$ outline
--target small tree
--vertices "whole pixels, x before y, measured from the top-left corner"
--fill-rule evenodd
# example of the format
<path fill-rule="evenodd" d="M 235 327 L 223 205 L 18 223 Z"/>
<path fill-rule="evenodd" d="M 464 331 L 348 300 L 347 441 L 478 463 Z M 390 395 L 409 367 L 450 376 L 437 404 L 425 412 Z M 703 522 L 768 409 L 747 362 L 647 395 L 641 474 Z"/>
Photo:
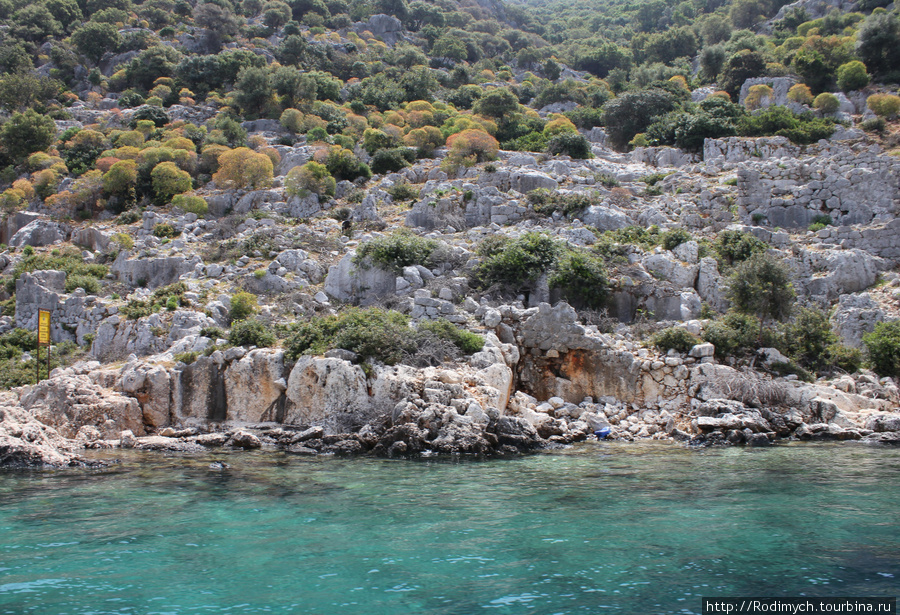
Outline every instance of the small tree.
<path fill-rule="evenodd" d="M 787 97 L 789 101 L 801 104 L 808 105 L 812 103 L 814 99 L 810 88 L 806 85 L 801 83 L 797 83 L 788 90 Z"/>
<path fill-rule="evenodd" d="M 449 149 L 448 159 L 457 164 L 472 164 L 496 159 L 499 149 L 499 143 L 490 135 L 482 130 L 474 129 L 468 129 L 450 136 L 447 140 L 447 145 Z"/>
<path fill-rule="evenodd" d="M 837 71 L 837 85 L 845 92 L 862 89 L 869 83 L 870 78 L 863 63 L 857 60 L 854 60 L 841 65 Z"/>
<path fill-rule="evenodd" d="M 247 318 L 256 312 L 258 305 L 256 296 L 248 292 L 240 291 L 232 295 L 229 316 L 231 322 L 239 321 Z"/>
<path fill-rule="evenodd" d="M 138 176 L 137 165 L 134 160 L 121 160 L 114 163 L 107 172 L 103 175 L 103 185 L 104 189 L 108 194 L 121 196 L 129 193 L 134 187 Z"/>
<path fill-rule="evenodd" d="M 190 191 L 192 188 L 192 182 L 190 174 L 182 170 L 173 162 L 162 162 L 154 167 L 151 173 L 152 185 L 156 197 L 157 203 L 163 204 L 169 202 L 174 195 Z"/>
<path fill-rule="evenodd" d="M 114 25 L 106 23 L 99 23 L 91 21 L 78 28 L 72 35 L 72 41 L 78 51 L 83 54 L 94 63 L 98 63 L 105 53 L 117 49 L 121 43 L 121 37 L 117 29 Z"/>
<path fill-rule="evenodd" d="M 895 116 L 900 112 L 900 97 L 889 94 L 875 94 L 867 98 L 867 105 L 869 109 L 879 117 L 888 118 Z"/>
<path fill-rule="evenodd" d="M 43 150 L 51 145 L 56 133 L 56 126 L 51 118 L 29 109 L 23 113 L 15 113 L 0 129 L 0 142 L 8 155 L 17 162 L 24 160 L 31 153 Z"/>
<path fill-rule="evenodd" d="M 258 189 L 269 185 L 273 177 L 274 167 L 270 158 L 264 154 L 255 152 L 244 146 L 221 154 L 218 160 L 219 169 L 212 177 L 218 186 L 230 188 L 247 188 Z"/>
<path fill-rule="evenodd" d="M 836 112 L 840 108 L 840 103 L 838 99 L 834 94 L 824 92 L 816 96 L 812 106 L 823 114 L 831 114 Z"/>
<path fill-rule="evenodd" d="M 796 296 L 790 280 L 789 270 L 783 263 L 764 253 L 758 253 L 739 265 L 731 276 L 728 296 L 738 311 L 757 316 L 761 323 L 760 337 L 763 323 L 771 319 L 782 320 L 790 315 Z"/>
<path fill-rule="evenodd" d="M 292 168 L 288 173 L 285 180 L 285 188 L 288 196 L 301 196 L 307 191 L 322 196 L 333 196 L 336 188 L 336 182 L 325 165 L 310 160 L 302 166 Z"/>
<path fill-rule="evenodd" d="M 900 378 L 900 320 L 877 323 L 873 331 L 864 335 L 863 340 L 868 352 L 868 356 L 873 368 L 879 375 Z"/>

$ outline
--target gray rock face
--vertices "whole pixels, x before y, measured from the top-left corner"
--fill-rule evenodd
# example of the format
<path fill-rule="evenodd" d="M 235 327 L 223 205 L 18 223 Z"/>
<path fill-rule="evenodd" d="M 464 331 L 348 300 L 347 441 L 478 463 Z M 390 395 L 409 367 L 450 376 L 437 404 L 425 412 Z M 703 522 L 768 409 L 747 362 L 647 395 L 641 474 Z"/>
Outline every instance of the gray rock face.
<path fill-rule="evenodd" d="M 759 159 L 766 160 L 776 158 L 797 157 L 800 152 L 800 148 L 794 145 L 785 137 L 744 138 L 738 137 L 730 137 L 719 139 L 706 139 L 704 143 L 703 160 L 708 163 L 719 165 L 726 163 L 736 163 Z"/>
<path fill-rule="evenodd" d="M 105 250 L 108 246 L 110 242 L 110 236 L 95 227 L 87 227 L 74 230 L 71 235 L 71 241 L 75 244 L 93 251 L 98 251 Z"/>
<path fill-rule="evenodd" d="M 372 411 L 366 384 L 366 378 L 361 368 L 339 359 L 311 357 L 304 356 L 299 359 L 291 372 L 286 393 L 285 423 L 292 425 L 314 425 L 323 427 L 327 433 L 341 433 L 362 425 L 372 418 Z"/>
<path fill-rule="evenodd" d="M 36 247 L 50 245 L 56 242 L 66 240 L 70 232 L 69 227 L 49 220 L 42 219 L 38 219 L 29 223 L 14 234 L 9 241 L 9 246 L 16 247 L 31 246 Z"/>
<path fill-rule="evenodd" d="M 281 124 L 279 121 L 271 119 L 257 119 L 259 120 L 246 121 L 241 123 L 242 128 L 249 133 L 255 133 L 266 132 L 278 134 L 287 134 L 288 132 Z"/>
<path fill-rule="evenodd" d="M 392 273 L 373 266 L 366 268 L 352 263 L 356 252 L 351 252 L 343 257 L 339 263 L 331 267 L 325 280 L 325 292 L 331 297 L 339 301 L 358 303 L 362 305 L 368 305 L 378 298 L 394 293 L 396 288 L 396 276 Z"/>
<path fill-rule="evenodd" d="M 544 173 L 536 171 L 515 171 L 510 174 L 510 188 L 524 194 L 537 189 L 555 190 L 559 187 L 559 183 L 548 175 Z"/>
<path fill-rule="evenodd" d="M 811 296 L 825 298 L 829 301 L 835 300 L 840 295 L 862 291 L 874 284 L 880 271 L 885 268 L 885 262 L 858 248 L 849 250 L 799 250 L 797 284 Z"/>
<path fill-rule="evenodd" d="M 746 98 L 749 92 L 750 87 L 761 84 L 770 86 L 773 90 L 773 96 L 764 102 L 763 106 L 766 107 L 774 105 L 787 106 L 790 102 L 787 97 L 787 93 L 792 86 L 798 82 L 794 77 L 761 77 L 748 79 L 742 84 L 739 96 L 739 104 L 744 104 Z"/>
<path fill-rule="evenodd" d="M 835 332 L 839 335 L 843 344 L 857 348 L 863 348 L 862 336 L 874 330 L 875 325 L 885 319 L 885 313 L 875 301 L 866 293 L 844 295 L 839 298 L 837 307 L 831 317 L 831 321 Z"/>
<path fill-rule="evenodd" d="M 581 215 L 581 219 L 584 224 L 594 227 L 600 231 L 615 230 L 633 225 L 633 222 L 629 216 L 619 209 L 612 206 L 591 206 Z"/>
<path fill-rule="evenodd" d="M 198 256 L 187 259 L 180 257 L 169 257 L 138 259 L 128 260 L 129 253 L 122 251 L 110 268 L 110 272 L 114 274 L 120 281 L 132 287 L 143 287 L 152 289 L 174 283 L 184 274 L 193 270 L 197 264 L 202 262 Z"/>
<path fill-rule="evenodd" d="M 224 376 L 228 420 L 251 422 L 279 421 L 284 417 L 285 392 L 287 385 L 284 378 L 284 354 L 282 350 L 257 349 L 249 352 L 240 359 L 231 363 L 225 371 Z"/>
<path fill-rule="evenodd" d="M 354 29 L 359 33 L 367 30 L 387 44 L 393 46 L 399 40 L 403 38 L 402 27 L 402 23 L 395 17 L 383 14 L 377 14 L 370 17 L 368 22 L 354 24 Z"/>
<path fill-rule="evenodd" d="M 74 443 L 67 441 L 54 429 L 42 423 L 30 412 L 20 406 L 14 394 L 6 392 L 0 396 L 0 466 L 10 468 L 51 467 L 64 467 L 82 464 L 80 458 L 74 454 Z"/>
<path fill-rule="evenodd" d="M 68 295 L 64 294 L 66 273 L 58 271 L 37 271 L 21 275 L 16 284 L 16 326 L 30 330 L 36 330 L 39 310 L 43 309 L 51 311 L 51 341 L 56 342 L 67 340 L 83 343 L 85 334 L 94 333 L 102 319 L 107 317 L 109 311 L 93 296 L 87 296 L 81 291 Z"/>
<path fill-rule="evenodd" d="M 21 405 L 43 423 L 55 428 L 63 437 L 74 439 L 82 426 L 89 425 L 99 430 L 105 439 L 116 437 L 124 430 L 131 430 L 134 434 L 141 435 L 145 434 L 141 408 L 136 400 L 98 386 L 86 375 L 64 374 L 42 382 L 26 391 L 20 398 Z"/>
<path fill-rule="evenodd" d="M 768 225 L 789 228 L 807 227 L 816 216 L 827 215 L 837 225 L 866 224 L 894 219 L 900 194 L 900 162 L 895 157 L 882 155 L 877 147 L 848 146 L 834 142 L 807 147 L 804 157 L 796 154 L 777 159 L 765 157 L 747 162 L 738 169 L 738 198 L 739 214 L 744 222 L 765 221 Z"/>
<path fill-rule="evenodd" d="M 691 154 L 679 149 L 670 147 L 639 147 L 634 149 L 631 155 L 633 161 L 637 163 L 645 164 L 652 167 L 661 167 L 666 168 L 681 167 L 698 162 L 698 156 Z"/>
<path fill-rule="evenodd" d="M 318 195 L 312 194 L 305 197 L 296 196 L 288 198 L 287 205 L 287 214 L 295 218 L 308 218 L 322 210 Z"/>
<path fill-rule="evenodd" d="M 162 328 L 162 323 L 158 314 L 136 320 L 128 320 L 117 314 L 107 318 L 100 323 L 96 331 L 96 335 L 91 347 L 91 356 L 100 361 L 108 362 L 122 359 L 132 354 L 139 356 L 145 356 L 165 351 L 168 346 L 166 338 L 158 336 L 154 333 Z"/>

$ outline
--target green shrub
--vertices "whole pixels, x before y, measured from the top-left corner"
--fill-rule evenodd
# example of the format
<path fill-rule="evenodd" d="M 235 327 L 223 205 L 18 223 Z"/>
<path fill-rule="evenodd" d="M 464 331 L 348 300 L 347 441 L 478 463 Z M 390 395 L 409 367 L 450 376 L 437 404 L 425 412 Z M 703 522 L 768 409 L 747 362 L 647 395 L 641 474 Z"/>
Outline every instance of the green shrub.
<path fill-rule="evenodd" d="M 221 328 L 213 326 L 208 327 L 201 328 L 200 334 L 201 336 L 209 338 L 213 340 L 220 339 L 224 339 L 227 337 L 225 333 Z"/>
<path fill-rule="evenodd" d="M 234 322 L 246 319 L 255 313 L 258 306 L 257 297 L 251 293 L 243 291 L 239 291 L 231 297 L 231 305 L 229 315 L 230 322 Z"/>
<path fill-rule="evenodd" d="M 308 192 L 323 196 L 334 196 L 336 188 L 336 182 L 325 165 L 310 160 L 304 165 L 292 168 L 288 173 L 285 180 L 285 188 L 288 196 L 303 196 Z"/>
<path fill-rule="evenodd" d="M 497 285 L 507 290 L 515 291 L 529 287 L 544 273 L 550 271 L 564 251 L 560 242 L 542 233 L 530 232 L 516 239 L 489 243 L 486 255 L 480 247 L 478 251 L 486 256 L 474 272 L 474 283 L 483 288 Z"/>
<path fill-rule="evenodd" d="M 608 295 L 608 282 L 603 259 L 581 251 L 568 250 L 559 260 L 549 279 L 550 287 L 560 289 L 562 299 L 579 308 L 600 309 L 605 305 Z"/>
<path fill-rule="evenodd" d="M 536 213 L 549 216 L 556 212 L 563 214 L 569 219 L 573 219 L 579 215 L 586 209 L 598 202 L 596 196 L 592 194 L 580 193 L 563 194 L 559 192 L 542 189 L 537 189 L 528 193 L 527 198 L 532 205 Z"/>
<path fill-rule="evenodd" d="M 100 293 L 101 289 L 101 285 L 97 278 L 88 275 L 78 274 L 74 274 L 66 278 L 65 288 L 66 292 L 70 293 L 79 288 L 84 289 L 87 294 L 95 295 Z"/>
<path fill-rule="evenodd" d="M 873 331 L 864 335 L 863 340 L 867 350 L 868 359 L 874 371 L 881 376 L 887 376 L 900 379 L 900 320 L 885 322 L 877 323 Z"/>
<path fill-rule="evenodd" d="M 823 92 L 814 98 L 813 107 L 824 114 L 831 114 L 836 112 L 840 108 L 840 103 L 838 99 L 834 94 Z"/>
<path fill-rule="evenodd" d="M 194 362 L 199 357 L 199 353 L 195 351 L 189 351 L 174 355 L 174 360 L 188 365 Z"/>
<path fill-rule="evenodd" d="M 26 245 L 25 257 L 16 264 L 13 270 L 12 282 L 16 281 L 23 273 L 44 270 L 54 270 L 63 271 L 69 276 L 86 276 L 101 279 L 105 277 L 108 272 L 108 267 L 104 265 L 84 263 L 81 253 L 73 249 L 55 250 L 49 254 L 37 254 L 26 249 L 31 247 Z"/>
<path fill-rule="evenodd" d="M 755 315 L 762 321 L 770 319 L 781 320 L 790 315 L 796 296 L 790 281 L 790 272 L 785 264 L 765 254 L 760 253 L 739 264 L 730 278 L 728 297 L 738 311 Z"/>
<path fill-rule="evenodd" d="M 415 160 L 416 153 L 414 149 L 404 148 L 381 149 L 374 154 L 371 163 L 371 171 L 377 174 L 385 174 L 399 171 L 406 167 Z"/>
<path fill-rule="evenodd" d="M 173 238 L 181 234 L 171 224 L 167 223 L 160 223 L 155 225 L 152 231 L 153 235 L 160 238 Z"/>
<path fill-rule="evenodd" d="M 761 329 L 759 320 L 754 316 L 730 311 L 720 320 L 710 323 L 705 329 L 702 336 L 705 341 L 712 343 L 715 347 L 715 353 L 717 357 L 722 358 L 733 356 L 745 356 L 762 347 L 777 347 L 781 345 L 777 333 L 771 328 Z"/>
<path fill-rule="evenodd" d="M 390 235 L 376 238 L 359 246 L 353 263 L 364 267 L 369 263 L 399 274 L 404 267 L 415 265 L 425 265 L 429 258 L 437 248 L 439 243 L 434 240 L 422 238 L 406 230 L 401 230 Z"/>
<path fill-rule="evenodd" d="M 413 200 L 419 196 L 419 191 L 406 182 L 399 182 L 386 190 L 394 201 L 402 201 Z"/>
<path fill-rule="evenodd" d="M 389 311 L 378 308 L 351 308 L 335 316 L 316 318 L 297 326 L 285 344 L 285 356 L 292 361 L 305 354 L 321 354 L 332 348 L 341 348 L 356 353 L 362 361 L 377 360 L 389 365 L 399 362 L 406 353 L 415 352 L 415 341 L 413 331 L 409 328 L 407 316 L 394 311 Z"/>
<path fill-rule="evenodd" d="M 890 118 L 897 115 L 900 110 L 900 97 L 890 94 L 875 94 L 867 98 L 867 105 L 869 109 L 879 117 L 884 118 Z"/>
<path fill-rule="evenodd" d="M 653 337 L 653 343 L 656 347 L 665 352 L 671 349 L 674 349 L 679 352 L 688 352 L 695 345 L 702 341 L 682 327 L 672 327 L 662 330 Z"/>
<path fill-rule="evenodd" d="M 335 147 L 328 155 L 325 165 L 332 176 L 338 180 L 345 180 L 352 181 L 360 177 L 367 179 L 371 177 L 371 170 L 367 165 L 359 160 L 353 152 L 347 149 Z"/>
<path fill-rule="evenodd" d="M 235 346 L 247 346 L 270 347 L 274 345 L 276 341 L 275 336 L 266 325 L 255 319 L 247 319 L 239 320 L 234 323 L 228 337 L 228 342 Z"/>
<path fill-rule="evenodd" d="M 681 244 L 692 240 L 692 235 L 688 232 L 681 228 L 662 233 L 662 246 L 667 250 L 672 250 Z"/>
<path fill-rule="evenodd" d="M 858 60 L 854 60 L 841 65 L 837 71 L 837 84 L 844 92 L 848 92 L 861 89 L 867 85 L 870 79 L 864 64 Z"/>
<path fill-rule="evenodd" d="M 764 252 L 768 249 L 766 244 L 751 234 L 740 231 L 724 231 L 719 234 L 712 247 L 721 268 L 726 269 L 746 260 L 755 254 Z"/>
<path fill-rule="evenodd" d="M 479 335 L 458 327 L 443 318 L 435 321 L 424 321 L 419 324 L 418 331 L 430 333 L 441 339 L 447 340 L 451 342 L 465 354 L 472 354 L 481 350 L 484 344 L 484 338 Z"/>
<path fill-rule="evenodd" d="M 863 130 L 867 132 L 872 132 L 883 133 L 886 129 L 887 125 L 885 119 L 881 117 L 877 117 L 861 122 L 859 126 Z"/>
<path fill-rule="evenodd" d="M 127 319 L 134 320 L 148 316 L 159 308 L 145 301 L 139 300 L 131 300 L 126 305 L 119 308 L 119 312 L 123 314 Z"/>
<path fill-rule="evenodd" d="M 553 155 L 567 155 L 574 159 L 587 159 L 592 157 L 591 149 L 591 145 L 583 135 L 576 133 L 565 132 L 552 137 L 547 144 L 547 152 Z"/>
<path fill-rule="evenodd" d="M 193 195 L 180 194 L 173 197 L 172 202 L 173 207 L 177 207 L 185 213 L 192 213 L 200 217 L 204 216 L 209 212 L 208 204 L 204 198 L 199 196 Z"/>

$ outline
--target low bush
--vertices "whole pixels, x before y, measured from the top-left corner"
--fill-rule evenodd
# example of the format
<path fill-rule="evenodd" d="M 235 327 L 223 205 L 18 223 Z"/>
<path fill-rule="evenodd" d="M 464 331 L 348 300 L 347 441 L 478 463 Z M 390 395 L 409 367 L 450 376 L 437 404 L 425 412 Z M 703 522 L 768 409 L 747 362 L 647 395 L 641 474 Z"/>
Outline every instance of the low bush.
<path fill-rule="evenodd" d="M 269 347 L 273 346 L 276 341 L 275 336 L 267 326 L 261 322 L 255 319 L 247 318 L 234 323 L 229 334 L 228 339 L 229 343 L 235 346 L 246 346 Z"/>
<path fill-rule="evenodd" d="M 677 228 L 678 229 L 673 229 L 662 234 L 662 247 L 667 250 L 672 250 L 683 243 L 685 243 L 692 240 L 692 235 L 683 229 Z"/>
<path fill-rule="evenodd" d="M 577 308 L 600 309 L 604 306 L 608 297 L 609 286 L 603 259 L 583 251 L 567 250 L 559 260 L 549 279 L 550 288 L 560 289 L 562 298 Z"/>
<path fill-rule="evenodd" d="M 583 193 L 574 193 L 564 194 L 557 191 L 551 191 L 544 189 L 537 189 L 528 193 L 527 197 L 535 212 L 547 216 L 557 212 L 572 220 L 589 207 L 598 203 L 596 195 Z"/>
<path fill-rule="evenodd" d="M 377 151 L 374 155 L 371 162 L 371 169 L 373 173 L 380 174 L 385 174 L 399 171 L 408 166 L 416 160 L 416 151 L 410 148 L 402 147 L 401 148 L 383 149 Z"/>
<path fill-rule="evenodd" d="M 867 350 L 868 359 L 874 371 L 881 376 L 900 378 L 900 320 L 877 323 L 873 331 L 864 335 L 863 340 Z"/>
<path fill-rule="evenodd" d="M 426 239 L 405 230 L 401 230 L 390 235 L 379 237 L 365 243 L 358 247 L 353 263 L 364 267 L 368 264 L 376 265 L 386 270 L 400 274 L 403 268 L 412 265 L 425 265 L 438 246 L 438 242 L 431 239 Z"/>
<path fill-rule="evenodd" d="M 173 197 L 172 202 L 173 207 L 177 207 L 185 213 L 191 213 L 201 217 L 207 214 L 209 210 L 208 204 L 204 198 L 199 196 L 193 195 L 180 194 Z"/>
<path fill-rule="evenodd" d="M 547 152 L 553 155 L 567 155 L 574 159 L 587 159 L 592 157 L 591 149 L 591 145 L 583 135 L 577 133 L 563 132 L 549 139 L 547 143 Z"/>
<path fill-rule="evenodd" d="M 75 274 L 67 277 L 65 287 L 66 292 L 70 293 L 79 288 L 83 289 L 88 294 L 96 295 L 100 293 L 101 287 L 99 280 L 95 277 L 89 275 Z"/>
<path fill-rule="evenodd" d="M 682 353 L 687 352 L 695 345 L 700 343 L 700 339 L 683 328 L 679 327 L 673 327 L 662 330 L 653 337 L 653 344 L 662 351 L 666 352 L 672 349 Z"/>
<path fill-rule="evenodd" d="M 716 255 L 721 269 L 727 269 L 750 258 L 755 254 L 764 252 L 768 249 L 766 244 L 751 234 L 740 231 L 724 231 L 719 234 L 712 247 L 713 251 Z"/>
<path fill-rule="evenodd" d="M 484 339 L 482 336 L 458 327 L 443 318 L 435 321 L 424 321 L 419 324 L 418 331 L 421 333 L 426 332 L 432 334 L 441 339 L 447 340 L 451 342 L 461 351 L 466 354 L 472 354 L 481 350 L 484 344 Z"/>
<path fill-rule="evenodd" d="M 288 196 L 303 196 L 308 193 L 312 193 L 322 196 L 334 196 L 336 188 L 336 182 L 325 165 L 310 160 L 304 165 L 292 168 L 288 173 L 285 179 L 285 189 Z"/>
<path fill-rule="evenodd" d="M 844 371 L 852 372 L 858 369 L 862 359 L 860 351 L 841 345 L 838 337 L 833 331 L 827 314 L 819 310 L 806 308 L 800 308 L 792 321 L 783 327 L 783 351 L 799 365 L 818 374 L 838 368 Z"/>
<path fill-rule="evenodd" d="M 773 328 L 760 328 L 759 319 L 754 316 L 730 311 L 720 320 L 710 323 L 705 329 L 702 336 L 703 340 L 712 343 L 715 347 L 715 355 L 720 358 L 747 356 L 762 347 L 778 347 L 782 346 L 780 336 Z"/>
<path fill-rule="evenodd" d="M 556 263 L 563 252 L 562 244 L 544 233 L 530 232 L 514 240 L 502 238 L 483 242 L 479 249 L 484 258 L 473 273 L 475 285 L 485 288 L 496 285 L 508 291 L 516 291 L 531 287 L 543 273 L 548 272 Z"/>
<path fill-rule="evenodd" d="M 402 201 L 413 200 L 419 196 L 420 191 L 418 190 L 408 183 L 404 182 L 400 182 L 387 189 L 387 191 L 394 201 Z"/>
<path fill-rule="evenodd" d="M 295 360 L 303 354 L 321 354 L 333 348 L 341 348 L 356 353 L 362 361 L 377 360 L 389 365 L 397 364 L 407 353 L 415 353 L 416 346 L 413 332 L 409 327 L 407 317 L 397 312 L 375 308 L 351 308 L 336 315 L 313 319 L 296 327 L 285 343 L 285 354 L 288 359 Z"/>
<path fill-rule="evenodd" d="M 153 235 L 160 238 L 173 238 L 181 234 L 171 224 L 167 223 L 161 223 L 155 225 L 152 231 Z"/>
<path fill-rule="evenodd" d="M 240 291 L 231 296 L 231 304 L 229 314 L 229 318 L 231 322 L 235 322 L 246 319 L 255 313 L 258 306 L 257 297 L 251 293 L 244 291 Z"/>

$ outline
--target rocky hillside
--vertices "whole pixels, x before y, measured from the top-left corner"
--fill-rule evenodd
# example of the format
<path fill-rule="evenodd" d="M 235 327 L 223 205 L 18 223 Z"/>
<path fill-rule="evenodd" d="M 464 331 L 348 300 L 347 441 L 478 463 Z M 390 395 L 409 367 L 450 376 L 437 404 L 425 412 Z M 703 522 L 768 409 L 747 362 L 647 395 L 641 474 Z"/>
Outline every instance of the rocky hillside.
<path fill-rule="evenodd" d="M 509 454 L 581 441 L 608 430 L 610 438 L 673 440 L 694 444 L 767 444 L 783 438 L 900 441 L 900 168 L 894 119 L 900 104 L 881 72 L 820 98 L 785 66 L 718 74 L 725 93 L 691 70 L 643 83 L 639 65 L 625 84 L 577 71 L 579 51 L 560 42 L 541 67 L 512 48 L 545 49 L 532 12 L 498 3 L 435 5 L 380 2 L 381 13 L 338 2 L 280 3 L 74 3 L 50 2 L 8 11 L 4 61 L 20 63 L 0 80 L 0 105 L 11 113 L 0 129 L 3 161 L 0 347 L 0 466 L 83 464 L 78 449 L 124 446 L 187 451 L 213 446 L 278 447 L 297 454 Z M 38 312 L 51 311 L 52 371 L 46 374 L 46 351 L 35 352 Z M 796 51 L 834 24 L 794 25 Z M 878 9 L 847 22 L 859 31 L 897 16 Z M 801 3 L 758 28 L 787 28 Z"/>

